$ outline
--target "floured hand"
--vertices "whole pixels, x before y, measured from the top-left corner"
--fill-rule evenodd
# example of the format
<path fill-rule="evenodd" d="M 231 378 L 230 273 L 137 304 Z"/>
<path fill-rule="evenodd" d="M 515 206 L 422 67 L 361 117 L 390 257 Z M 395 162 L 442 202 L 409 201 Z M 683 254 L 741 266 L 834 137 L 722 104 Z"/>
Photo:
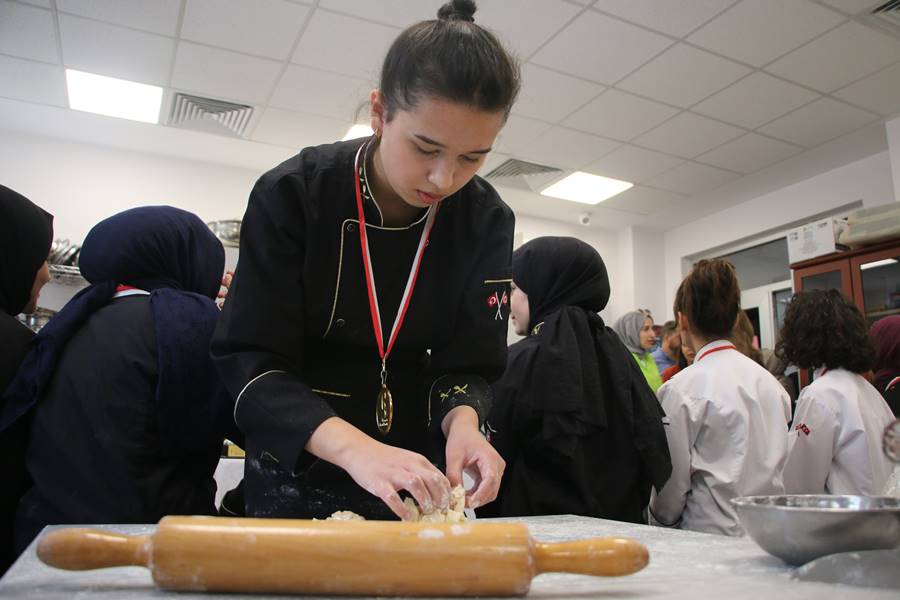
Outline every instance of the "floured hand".
<path fill-rule="evenodd" d="M 413 522 L 441 522 L 456 523 L 465 521 L 466 519 L 464 512 L 465 504 L 465 491 L 462 485 L 457 485 L 451 491 L 450 506 L 446 509 L 437 509 L 430 513 L 426 514 L 421 511 L 412 498 L 408 497 L 404 499 L 404 503 L 408 509 L 411 517 L 407 520 Z"/>

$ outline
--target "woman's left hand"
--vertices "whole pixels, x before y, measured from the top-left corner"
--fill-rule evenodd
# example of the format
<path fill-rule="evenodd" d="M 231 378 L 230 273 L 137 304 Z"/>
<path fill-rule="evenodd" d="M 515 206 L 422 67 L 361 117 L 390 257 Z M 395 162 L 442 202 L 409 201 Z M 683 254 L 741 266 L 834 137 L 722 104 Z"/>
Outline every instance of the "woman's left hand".
<path fill-rule="evenodd" d="M 449 412 L 445 418 L 442 428 L 447 438 L 446 448 L 447 476 L 452 486 L 462 485 L 462 470 L 474 471 L 476 486 L 467 493 L 467 506 L 473 509 L 493 501 L 497 496 L 505 466 L 505 462 L 479 430 L 477 413 L 469 406 L 458 406 Z"/>

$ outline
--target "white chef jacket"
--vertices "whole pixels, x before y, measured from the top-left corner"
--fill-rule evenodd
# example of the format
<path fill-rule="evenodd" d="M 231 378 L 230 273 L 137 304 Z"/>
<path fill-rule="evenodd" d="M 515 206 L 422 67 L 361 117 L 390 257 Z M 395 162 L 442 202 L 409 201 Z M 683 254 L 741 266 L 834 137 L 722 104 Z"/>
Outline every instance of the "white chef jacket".
<path fill-rule="evenodd" d="M 649 509 L 654 524 L 712 533 L 740 536 L 744 533 L 730 500 L 737 496 L 779 494 L 784 492 L 782 473 L 788 450 L 788 425 L 791 414 L 790 398 L 784 388 L 767 370 L 735 349 L 731 342 L 717 339 L 697 351 L 695 362 L 663 385 L 659 391 L 659 399 L 667 417 L 666 430 L 673 468 L 670 478 L 662 490 L 654 491 Z"/>
<path fill-rule="evenodd" d="M 882 437 L 886 426 L 895 419 L 893 414 L 880 393 L 861 376 L 843 369 L 836 369 L 823 372 L 800 393 L 789 443 L 789 457 L 783 474 L 787 493 L 802 494 L 837 494 L 882 495 L 894 466 L 882 451 Z"/>

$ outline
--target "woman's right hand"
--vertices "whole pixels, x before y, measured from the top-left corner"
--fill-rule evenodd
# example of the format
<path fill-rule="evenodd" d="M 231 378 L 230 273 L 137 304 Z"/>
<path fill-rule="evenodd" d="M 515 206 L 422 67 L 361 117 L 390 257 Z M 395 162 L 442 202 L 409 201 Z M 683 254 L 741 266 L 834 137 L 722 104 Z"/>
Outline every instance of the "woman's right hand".
<path fill-rule="evenodd" d="M 313 433 L 306 446 L 307 451 L 344 469 L 360 487 L 379 498 L 400 518 L 406 520 L 412 516 L 398 494 L 399 490 L 406 490 L 411 494 L 424 513 L 429 513 L 438 508 L 445 509 L 449 506 L 451 486 L 445 475 L 420 454 L 378 442 L 339 417 L 333 417 L 323 422 Z"/>
<path fill-rule="evenodd" d="M 448 509 L 451 489 L 448 478 L 422 455 L 411 451 L 391 446 L 369 438 L 372 444 L 353 453 L 343 467 L 360 487 L 380 498 L 400 519 L 407 520 L 412 516 L 398 494 L 400 490 L 407 490 L 413 497 L 423 513 L 430 513 L 437 509 Z"/>

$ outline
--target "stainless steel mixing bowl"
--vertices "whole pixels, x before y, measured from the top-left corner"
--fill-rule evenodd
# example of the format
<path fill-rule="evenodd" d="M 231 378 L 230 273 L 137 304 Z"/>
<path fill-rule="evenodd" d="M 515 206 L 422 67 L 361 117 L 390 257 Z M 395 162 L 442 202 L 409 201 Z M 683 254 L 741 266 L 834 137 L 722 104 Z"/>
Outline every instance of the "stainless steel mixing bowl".
<path fill-rule="evenodd" d="M 792 565 L 800 565 L 819 557 L 842 552 L 897 548 L 900 544 L 900 498 L 880 497 L 814 495 L 741 496 L 731 500 L 745 530 L 764 550 Z"/>

